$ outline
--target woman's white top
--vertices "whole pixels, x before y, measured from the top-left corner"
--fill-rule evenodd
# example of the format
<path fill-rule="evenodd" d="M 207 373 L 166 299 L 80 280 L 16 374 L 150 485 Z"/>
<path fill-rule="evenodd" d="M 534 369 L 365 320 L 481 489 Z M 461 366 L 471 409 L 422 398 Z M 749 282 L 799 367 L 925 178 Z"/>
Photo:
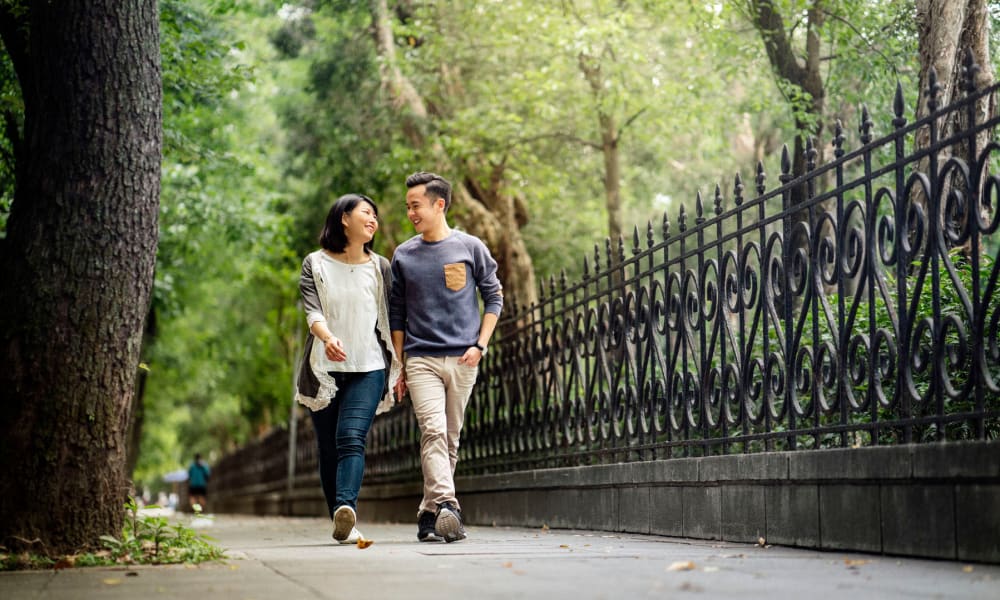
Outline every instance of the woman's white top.
<path fill-rule="evenodd" d="M 320 263 L 323 278 L 327 282 L 325 303 L 327 327 L 342 343 L 347 359 L 341 362 L 330 361 L 326 356 L 323 342 L 317 338 L 314 343 L 319 346 L 313 350 L 318 356 L 317 366 L 326 371 L 343 372 L 367 372 L 386 368 L 384 356 L 377 337 L 376 328 L 380 298 L 375 262 L 369 261 L 362 264 L 346 264 L 323 254 Z"/>

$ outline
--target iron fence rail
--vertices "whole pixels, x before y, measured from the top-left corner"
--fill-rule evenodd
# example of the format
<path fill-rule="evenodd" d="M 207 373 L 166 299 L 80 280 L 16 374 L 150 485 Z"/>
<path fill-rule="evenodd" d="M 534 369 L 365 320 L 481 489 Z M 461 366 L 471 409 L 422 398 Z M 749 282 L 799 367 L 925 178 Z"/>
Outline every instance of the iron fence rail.
<path fill-rule="evenodd" d="M 737 174 L 727 197 L 720 185 L 707 201 L 699 193 L 692 212 L 681 206 L 675 219 L 634 229 L 628 253 L 625 240 L 607 241 L 584 260 L 582 280 L 550 279 L 537 304 L 525 307 L 508 306 L 467 409 L 458 470 L 468 474 L 690 456 L 999 437 L 1000 427 L 1000 298 L 997 261 L 1000 146 L 990 140 L 1000 117 L 978 120 L 977 106 L 1000 87 L 974 90 L 969 82 L 965 97 L 913 123 L 906 123 L 902 89 L 897 87 L 890 132 L 877 139 L 867 107 L 861 113 L 858 148 L 851 150 L 839 122 L 830 145 L 832 160 L 817 166 L 815 140 L 806 145 L 807 172 L 794 178 L 786 146 L 776 188 L 767 190 L 764 166 L 758 163 L 750 191 Z M 408 404 L 376 418 L 369 439 L 365 480 L 386 482 L 419 479 L 419 430 Z M 269 476 L 284 482 L 288 433 L 280 430 L 223 459 L 218 468 L 222 487 Z M 317 471 L 311 426 L 298 427 L 296 477 Z M 927 138 L 927 145 L 906 151 L 918 134 Z"/>
<path fill-rule="evenodd" d="M 783 152 L 779 187 L 767 190 L 764 166 L 758 163 L 751 198 L 738 174 L 727 199 L 719 185 L 708 202 L 699 194 L 691 214 L 682 205 L 675 219 L 634 229 L 628 254 L 625 240 L 607 241 L 585 260 L 582 280 L 551 279 L 536 305 L 508 310 L 467 410 L 459 464 L 460 472 L 476 473 L 726 453 L 904 443 L 937 440 L 995 438 L 1000 430 L 1000 351 L 997 247 L 999 178 L 994 174 L 1000 146 L 992 142 L 980 147 L 979 138 L 994 131 L 1000 118 L 977 121 L 976 103 L 996 93 L 997 86 L 977 91 L 909 125 L 903 115 L 903 90 L 897 87 L 891 132 L 875 140 L 868 109 L 862 111 L 859 148 L 848 151 L 846 134 L 838 122 L 831 145 L 833 159 L 817 167 L 815 141 L 807 145 L 807 173 L 793 178 L 787 148 Z M 410 477 L 419 472 L 419 433 L 409 409 L 402 408 L 377 419 L 368 451 L 370 476 L 385 480 Z M 905 148 L 919 131 L 927 134 L 927 146 L 907 153 Z M 940 133 L 960 113 L 965 122 Z"/>

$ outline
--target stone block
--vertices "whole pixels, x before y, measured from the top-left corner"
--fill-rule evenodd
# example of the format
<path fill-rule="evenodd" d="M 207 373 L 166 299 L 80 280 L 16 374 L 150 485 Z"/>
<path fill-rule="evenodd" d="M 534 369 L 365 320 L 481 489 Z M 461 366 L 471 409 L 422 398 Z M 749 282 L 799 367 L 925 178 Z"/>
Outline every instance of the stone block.
<path fill-rule="evenodd" d="M 1000 478 L 1000 442 L 994 441 L 982 442 L 956 442 L 912 445 L 913 477 L 918 478 L 930 478 L 939 479 L 943 478 L 996 479 Z"/>
<path fill-rule="evenodd" d="M 650 515 L 651 511 L 650 498 L 650 486 L 624 486 L 618 488 L 619 512 L 619 522 L 618 531 L 645 534 L 650 533 Z"/>
<path fill-rule="evenodd" d="M 728 541 L 749 542 L 755 542 L 766 534 L 765 501 L 764 487 L 760 485 L 723 485 L 721 489 L 721 538 Z"/>
<path fill-rule="evenodd" d="M 721 539 L 721 492 L 719 486 L 691 486 L 683 488 L 682 496 L 683 536 L 702 539 Z"/>
<path fill-rule="evenodd" d="M 549 520 L 535 525 L 548 524 L 550 527 L 612 531 L 618 531 L 618 492 L 612 488 L 584 488 L 580 489 L 555 489 L 539 490 L 533 494 L 532 504 L 540 509 L 539 515 L 547 515 Z"/>
<path fill-rule="evenodd" d="M 1000 484 L 968 485 L 956 485 L 955 492 L 957 539 L 957 552 L 959 560 L 980 561 L 996 564 L 1000 563 Z"/>
<path fill-rule="evenodd" d="M 881 552 L 882 546 L 880 516 L 880 498 L 879 487 L 874 485 L 828 484 L 819 484 L 820 546 L 825 549 L 852 550 L 872 552 Z"/>
<path fill-rule="evenodd" d="M 680 537 L 684 536 L 683 519 L 683 486 L 652 486 L 649 491 L 650 497 L 650 534 Z"/>
<path fill-rule="evenodd" d="M 540 493 L 536 491 L 520 490 L 460 493 L 460 500 L 464 517 L 468 523 L 481 525 L 540 526 L 544 521 L 545 514 L 536 514 L 540 511 L 531 509 L 531 498 Z"/>
<path fill-rule="evenodd" d="M 766 521 L 766 533 L 764 537 L 768 543 L 805 547 L 820 547 L 819 510 L 819 493 L 817 484 L 792 485 L 769 486 L 765 491 Z"/>
<path fill-rule="evenodd" d="M 953 486 L 945 485 L 885 485 L 881 487 L 882 547 L 884 553 L 950 559 L 956 559 L 954 505 Z"/>
<path fill-rule="evenodd" d="M 882 479 L 909 479 L 912 474 L 911 456 L 909 447 L 867 447 L 793 452 L 789 454 L 789 479 L 797 481 L 849 480 Z"/>
<path fill-rule="evenodd" d="M 643 463 L 634 463 L 633 468 L 633 481 L 638 484 L 655 484 L 694 483 L 698 481 L 698 459 L 687 459 L 680 459 L 662 460 Z"/>

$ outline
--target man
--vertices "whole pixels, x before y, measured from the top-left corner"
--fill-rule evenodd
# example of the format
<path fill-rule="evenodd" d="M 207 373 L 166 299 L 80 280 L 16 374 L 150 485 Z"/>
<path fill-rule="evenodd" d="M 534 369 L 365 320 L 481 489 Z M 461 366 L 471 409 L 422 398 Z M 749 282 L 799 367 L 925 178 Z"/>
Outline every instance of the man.
<path fill-rule="evenodd" d="M 407 177 L 406 212 L 418 235 L 401 244 L 395 251 L 391 267 L 394 280 L 390 297 L 389 318 L 393 343 L 398 356 L 403 357 L 404 369 L 396 390 L 398 398 L 408 389 L 421 432 L 421 463 L 424 481 L 423 497 L 418 510 L 418 540 L 454 542 L 465 538 L 466 534 L 454 485 L 454 475 L 464 412 L 478 374 L 478 366 L 486 352 L 502 307 L 502 287 L 496 276 L 497 264 L 483 242 L 476 237 L 450 228 L 445 217 L 452 198 L 450 182 L 435 173 L 419 172 Z M 484 305 L 484 314 L 480 316 L 477 288 Z"/>
<path fill-rule="evenodd" d="M 189 502 L 193 512 L 199 513 L 205 510 L 207 502 L 207 484 L 210 477 L 210 468 L 201 459 L 201 455 L 197 452 L 194 456 L 194 460 L 189 467 L 188 476 Z"/>

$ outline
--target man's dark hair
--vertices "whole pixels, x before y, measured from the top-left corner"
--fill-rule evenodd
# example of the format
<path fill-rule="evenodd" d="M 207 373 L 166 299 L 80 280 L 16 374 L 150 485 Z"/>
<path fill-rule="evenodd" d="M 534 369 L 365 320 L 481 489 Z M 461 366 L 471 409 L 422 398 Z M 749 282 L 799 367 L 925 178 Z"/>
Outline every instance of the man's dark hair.
<path fill-rule="evenodd" d="M 446 179 L 434 173 L 428 172 L 418 172 L 410 175 L 406 180 L 406 187 L 409 189 L 421 185 L 426 185 L 425 190 L 425 195 L 433 199 L 442 198 L 445 202 L 445 213 L 450 208 L 452 197 L 452 186 Z"/>
<path fill-rule="evenodd" d="M 347 194 L 337 199 L 332 206 L 327 216 L 324 227 L 319 240 L 321 247 L 335 253 L 343 252 L 348 242 L 342 221 L 343 215 L 351 213 L 360 202 L 367 202 L 372 208 L 377 218 L 378 214 L 377 208 L 373 200 L 363 194 Z M 366 254 L 372 250 L 372 240 L 364 244 L 364 249 Z"/>

